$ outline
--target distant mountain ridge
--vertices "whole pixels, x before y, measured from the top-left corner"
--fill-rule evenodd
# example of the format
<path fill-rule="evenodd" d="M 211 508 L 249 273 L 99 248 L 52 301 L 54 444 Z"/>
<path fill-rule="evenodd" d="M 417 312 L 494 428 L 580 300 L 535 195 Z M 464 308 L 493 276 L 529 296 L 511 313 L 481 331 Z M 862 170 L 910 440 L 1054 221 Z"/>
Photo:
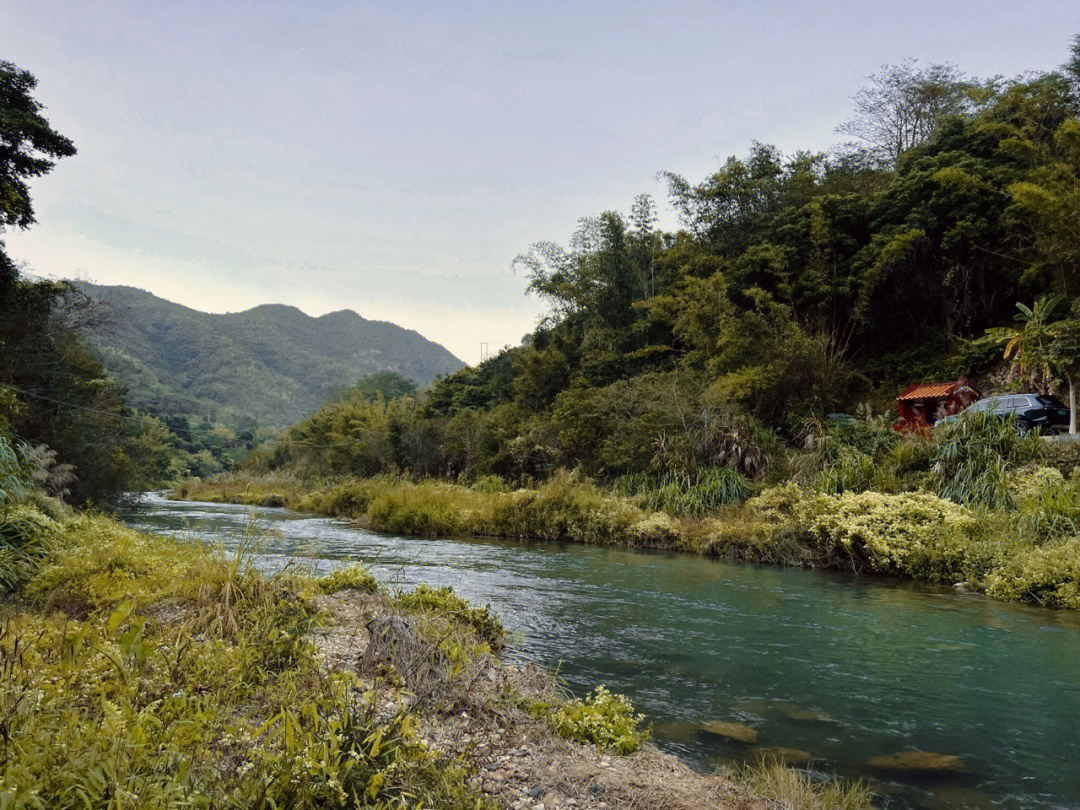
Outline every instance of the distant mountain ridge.
<path fill-rule="evenodd" d="M 105 323 L 89 335 L 106 368 L 128 388 L 133 405 L 152 405 L 165 413 L 199 414 L 211 409 L 256 417 L 266 425 L 289 425 L 321 405 L 332 391 L 376 371 L 395 371 L 423 386 L 438 376 L 459 370 L 465 364 L 442 346 L 394 323 L 368 320 L 347 309 L 313 317 L 290 305 L 268 304 L 235 313 L 208 313 L 188 308 L 133 287 L 96 285 L 79 281 L 76 286 L 102 305 Z"/>

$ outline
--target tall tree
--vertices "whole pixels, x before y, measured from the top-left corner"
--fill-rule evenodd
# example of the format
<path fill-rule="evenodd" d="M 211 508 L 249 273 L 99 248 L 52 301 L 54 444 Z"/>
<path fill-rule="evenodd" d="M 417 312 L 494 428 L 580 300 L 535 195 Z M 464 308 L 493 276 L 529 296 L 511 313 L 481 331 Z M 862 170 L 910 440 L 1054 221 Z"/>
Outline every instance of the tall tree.
<path fill-rule="evenodd" d="M 979 85 L 969 79 L 951 64 L 933 64 L 919 70 L 913 58 L 898 65 L 887 65 L 868 77 L 869 82 L 852 97 L 856 115 L 851 120 L 838 127 L 838 132 L 852 136 L 868 145 L 872 154 L 883 164 L 894 165 L 901 154 L 922 143 L 928 141 L 946 118 L 967 111 L 978 96 Z"/>
<path fill-rule="evenodd" d="M 44 106 L 31 95 L 38 82 L 31 73 L 6 61 L 0 61 L 0 233 L 11 227 L 25 229 L 35 222 L 28 181 L 51 171 L 57 159 L 75 154 L 75 147 L 69 139 L 53 130 L 43 115 Z M 10 287 L 16 276 L 14 264 L 7 255 L 0 240 L 0 291 Z"/>

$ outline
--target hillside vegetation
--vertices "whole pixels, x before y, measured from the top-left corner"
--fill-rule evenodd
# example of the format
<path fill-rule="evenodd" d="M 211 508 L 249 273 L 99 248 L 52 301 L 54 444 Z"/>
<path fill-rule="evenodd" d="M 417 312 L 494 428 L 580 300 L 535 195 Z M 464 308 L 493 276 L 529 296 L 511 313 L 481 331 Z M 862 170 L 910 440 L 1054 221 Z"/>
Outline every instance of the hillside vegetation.
<path fill-rule="evenodd" d="M 1080 238 L 1080 39 L 1061 71 L 980 82 L 948 66 L 884 68 L 856 98 L 856 116 L 841 128 L 861 141 L 829 154 L 784 154 L 761 143 L 699 182 L 666 175 L 682 228 L 673 234 L 656 230 L 653 201 L 639 196 L 628 216 L 612 211 L 583 219 L 568 246 L 540 242 L 517 260 L 551 313 L 521 346 L 435 382 L 418 397 L 385 401 L 355 392 L 320 409 L 247 458 L 243 475 L 187 489 L 193 495 L 255 500 L 284 486 L 288 501 L 358 518 L 389 531 L 429 534 L 466 532 L 680 548 L 767 561 L 843 566 L 965 585 L 1002 597 L 1080 608 L 1077 447 L 1018 437 L 1010 422 L 964 418 L 930 438 L 892 432 L 897 391 L 911 381 L 975 376 L 985 392 L 1015 388 L 1069 392 L 1080 363 Z"/>
<path fill-rule="evenodd" d="M 284 426 L 317 409 L 336 388 L 369 374 L 391 370 L 421 386 L 464 365 L 446 349 L 414 332 L 387 322 L 369 321 L 346 309 L 314 318 L 289 305 L 265 305 L 241 312 L 222 314 L 199 312 L 130 287 L 115 287 L 78 283 L 78 287 L 103 306 L 102 316 L 88 335 L 106 369 L 123 383 L 133 406 L 151 406 L 163 414 L 212 415 L 221 422 L 228 413 L 255 417 L 266 426 Z"/>

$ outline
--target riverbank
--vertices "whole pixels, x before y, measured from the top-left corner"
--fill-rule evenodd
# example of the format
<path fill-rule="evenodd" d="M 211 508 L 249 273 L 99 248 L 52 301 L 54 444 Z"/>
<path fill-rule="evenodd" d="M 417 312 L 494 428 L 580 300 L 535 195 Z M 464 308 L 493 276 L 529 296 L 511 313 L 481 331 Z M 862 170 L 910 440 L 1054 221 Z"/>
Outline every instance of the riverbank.
<path fill-rule="evenodd" d="M 975 510 L 925 492 L 886 494 L 871 491 L 833 495 L 812 492 L 791 484 L 770 488 L 755 497 L 703 516 L 680 516 L 646 509 L 641 500 L 612 493 L 571 474 L 561 473 L 533 489 L 508 490 L 491 484 L 473 487 L 432 480 L 412 481 L 395 477 L 349 478 L 318 485 L 285 475 L 258 475 L 240 473 L 180 484 L 170 495 L 174 498 L 289 508 L 352 520 L 372 530 L 416 536 L 484 536 L 614 545 L 673 550 L 768 564 L 845 569 L 947 584 L 1006 601 L 1029 601 L 1046 606 L 1080 609 L 1080 539 L 1070 536 L 1043 536 L 1052 516 L 1032 510 L 1014 515 L 998 510 Z"/>
<path fill-rule="evenodd" d="M 4 564 L 20 552 L 20 566 L 8 566 L 0 638 L 0 796 L 13 807 L 158 806 L 534 808 L 603 808 L 765 807 L 759 799 L 728 777 L 698 774 L 644 742 L 639 718 L 625 702 L 600 690 L 583 701 L 570 699 L 550 676 L 531 666 L 505 666 L 498 658 L 503 629 L 487 609 L 467 606 L 450 591 L 420 588 L 405 594 L 386 593 L 361 567 L 342 568 L 322 579 L 295 565 L 268 577 L 251 566 L 259 539 L 252 535 L 236 553 L 136 532 L 109 519 L 19 506 L 0 517 Z M 771 766 L 753 775 L 758 790 L 804 807 L 869 807 L 865 791 L 813 786 L 808 777 Z"/>

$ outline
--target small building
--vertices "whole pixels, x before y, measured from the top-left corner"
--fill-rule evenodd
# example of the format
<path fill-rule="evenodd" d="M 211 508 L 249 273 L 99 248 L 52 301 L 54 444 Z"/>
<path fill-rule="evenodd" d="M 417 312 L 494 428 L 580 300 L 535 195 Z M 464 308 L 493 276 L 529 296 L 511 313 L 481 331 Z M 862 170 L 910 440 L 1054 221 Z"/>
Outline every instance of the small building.
<path fill-rule="evenodd" d="M 953 382 L 941 383 L 912 383 L 897 396 L 899 418 L 893 430 L 902 431 L 920 430 L 930 428 L 940 418 L 963 411 L 981 397 L 980 392 L 971 385 L 965 376 Z"/>

